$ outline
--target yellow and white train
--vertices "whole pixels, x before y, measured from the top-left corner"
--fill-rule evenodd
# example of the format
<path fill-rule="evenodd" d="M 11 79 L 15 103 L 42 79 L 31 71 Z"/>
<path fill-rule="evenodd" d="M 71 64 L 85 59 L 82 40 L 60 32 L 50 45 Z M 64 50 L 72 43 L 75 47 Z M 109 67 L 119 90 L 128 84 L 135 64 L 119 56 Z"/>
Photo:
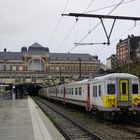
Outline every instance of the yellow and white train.
<path fill-rule="evenodd" d="M 52 99 L 61 101 L 64 103 L 69 103 L 85 107 L 88 111 L 98 112 L 102 112 L 105 114 L 111 115 L 115 115 L 124 111 L 129 112 L 131 112 L 135 114 L 139 112 L 140 110 L 140 83 L 139 78 L 133 75 L 125 73 L 112 73 L 114 74 L 109 74 L 102 76 L 96 77 L 90 80 L 89 79 L 70 83 L 57 86 L 44 88 L 40 89 L 39 94 L 41 96 Z"/>

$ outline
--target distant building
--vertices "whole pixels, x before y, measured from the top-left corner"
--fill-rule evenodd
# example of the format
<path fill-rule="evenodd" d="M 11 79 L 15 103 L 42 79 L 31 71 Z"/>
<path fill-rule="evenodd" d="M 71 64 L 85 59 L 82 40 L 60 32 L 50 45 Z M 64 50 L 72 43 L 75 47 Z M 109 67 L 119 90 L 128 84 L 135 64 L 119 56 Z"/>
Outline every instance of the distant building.
<path fill-rule="evenodd" d="M 115 70 L 116 68 L 116 56 L 117 55 L 113 54 L 108 58 L 107 59 L 107 70 Z"/>
<path fill-rule="evenodd" d="M 136 50 L 136 58 L 139 59 L 140 59 L 140 41 L 138 44 L 138 48 Z"/>
<path fill-rule="evenodd" d="M 73 54 L 61 53 L 51 53 L 49 52 L 49 48 L 41 46 L 40 44 L 36 43 L 35 43 L 27 48 L 26 47 L 22 47 L 20 52 L 10 52 L 5 49 L 4 48 L 4 52 L 0 52 L 0 73 L 2 81 L 7 83 L 20 82 L 38 82 L 43 83 L 44 80 L 47 83 L 55 82 L 57 83 L 62 80 L 63 81 L 74 80 L 80 78 L 86 78 L 90 76 L 90 75 L 94 75 L 99 71 L 100 67 L 100 61 L 97 56 L 93 56 L 89 54 L 81 54 L 77 53 Z"/>
<path fill-rule="evenodd" d="M 107 65 L 106 65 L 102 63 L 101 62 L 100 67 L 101 69 L 105 71 L 107 70 Z"/>
<path fill-rule="evenodd" d="M 116 52 L 117 66 L 122 66 L 130 62 L 135 61 L 135 60 L 140 58 L 140 36 L 136 36 L 132 35 L 131 36 L 127 36 L 129 37 L 123 40 L 120 40 L 118 44 L 117 43 Z"/>

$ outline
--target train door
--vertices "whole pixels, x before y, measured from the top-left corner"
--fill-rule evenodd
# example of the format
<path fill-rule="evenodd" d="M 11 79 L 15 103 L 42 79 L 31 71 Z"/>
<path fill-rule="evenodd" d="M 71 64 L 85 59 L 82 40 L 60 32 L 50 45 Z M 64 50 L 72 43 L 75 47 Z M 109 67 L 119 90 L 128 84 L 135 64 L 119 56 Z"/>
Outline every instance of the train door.
<path fill-rule="evenodd" d="M 88 83 L 87 86 L 87 110 L 90 111 L 91 110 L 90 103 L 90 83 Z"/>
<path fill-rule="evenodd" d="M 128 86 L 132 84 L 130 84 L 131 80 L 132 79 L 118 79 L 117 82 L 118 82 L 117 86 L 118 84 L 117 88 L 118 86 L 117 91 L 118 89 L 117 93 L 118 97 L 117 95 L 118 99 L 117 97 L 118 101 L 118 106 L 126 107 L 131 105 L 131 95 L 130 97 L 131 91 L 131 86 Z"/>
<path fill-rule="evenodd" d="M 65 105 L 66 93 L 66 89 L 67 88 L 63 87 L 64 91 L 63 96 L 63 102 Z"/>
<path fill-rule="evenodd" d="M 58 96 L 59 90 L 57 86 L 56 87 L 56 102 L 58 100 Z"/>

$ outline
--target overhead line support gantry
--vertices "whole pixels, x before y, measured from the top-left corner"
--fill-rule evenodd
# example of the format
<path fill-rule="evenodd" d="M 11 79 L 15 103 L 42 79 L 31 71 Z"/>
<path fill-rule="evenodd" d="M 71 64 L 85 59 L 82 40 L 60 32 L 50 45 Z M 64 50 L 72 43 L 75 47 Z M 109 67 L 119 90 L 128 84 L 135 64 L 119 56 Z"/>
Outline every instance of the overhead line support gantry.
<path fill-rule="evenodd" d="M 120 16 L 106 15 L 102 15 L 90 14 L 76 13 L 70 13 L 68 14 L 62 14 L 62 16 L 72 16 L 76 17 L 77 20 L 79 18 L 77 17 L 82 17 L 95 18 L 99 18 L 101 22 L 103 28 L 106 36 L 107 38 L 107 43 L 105 44 L 110 45 L 110 38 L 115 24 L 116 20 L 132 20 L 136 22 L 136 21 L 140 21 L 140 17 L 134 17 Z M 113 19 L 113 25 L 112 23 L 111 29 L 108 35 L 106 28 L 104 24 L 103 19 Z M 93 44 L 92 42 L 91 44 Z"/>

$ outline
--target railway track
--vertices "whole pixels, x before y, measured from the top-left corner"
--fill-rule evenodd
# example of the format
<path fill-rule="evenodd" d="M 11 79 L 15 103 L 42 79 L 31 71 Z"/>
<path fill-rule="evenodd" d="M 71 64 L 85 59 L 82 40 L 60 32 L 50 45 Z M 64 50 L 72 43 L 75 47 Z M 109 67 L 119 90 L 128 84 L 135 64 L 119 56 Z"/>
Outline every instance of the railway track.
<path fill-rule="evenodd" d="M 103 140 L 95 134 L 86 129 L 86 128 L 75 122 L 69 118 L 67 117 L 63 114 L 53 108 L 47 104 L 44 100 L 37 97 L 32 99 L 36 100 L 35 101 L 47 115 L 52 121 L 55 125 L 60 131 L 66 139 L 67 140 Z"/>

